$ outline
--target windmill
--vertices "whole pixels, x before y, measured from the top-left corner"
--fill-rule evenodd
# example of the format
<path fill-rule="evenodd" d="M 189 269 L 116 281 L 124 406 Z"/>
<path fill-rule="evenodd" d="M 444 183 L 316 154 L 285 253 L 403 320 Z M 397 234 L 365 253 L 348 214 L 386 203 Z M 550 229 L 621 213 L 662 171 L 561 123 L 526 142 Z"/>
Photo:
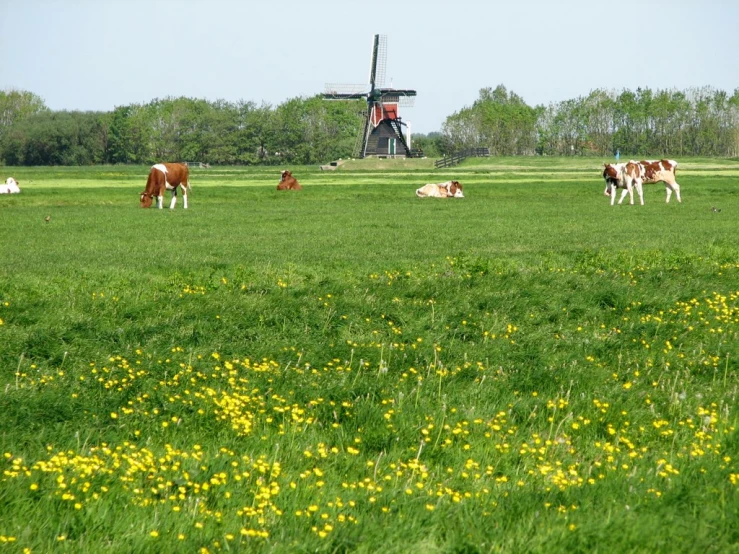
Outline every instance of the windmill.
<path fill-rule="evenodd" d="M 418 154 L 410 148 L 410 130 L 408 125 L 402 121 L 398 113 L 399 106 L 412 107 L 416 94 L 416 90 L 388 88 L 384 87 L 387 56 L 387 35 L 374 35 L 369 78 L 369 92 L 366 85 L 349 85 L 327 84 L 322 98 L 330 100 L 347 100 L 366 99 L 367 109 L 361 113 L 364 122 L 362 132 L 357 138 L 354 155 L 359 158 L 371 156 L 390 157 L 413 157 Z M 408 127 L 408 140 L 403 133 L 403 126 Z"/>

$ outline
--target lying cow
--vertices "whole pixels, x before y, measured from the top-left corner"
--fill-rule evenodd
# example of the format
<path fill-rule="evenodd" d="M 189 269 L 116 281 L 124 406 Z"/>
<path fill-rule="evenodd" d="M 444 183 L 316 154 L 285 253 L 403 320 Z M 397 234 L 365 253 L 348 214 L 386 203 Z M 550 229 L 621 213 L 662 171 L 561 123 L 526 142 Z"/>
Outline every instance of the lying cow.
<path fill-rule="evenodd" d="M 4 185 L 0 185 L 0 194 L 13 194 L 21 192 L 17 181 L 12 177 L 8 177 Z"/>
<path fill-rule="evenodd" d="M 293 177 L 291 172 L 287 170 L 283 170 L 281 173 L 281 180 L 277 186 L 277 190 L 302 190 L 301 186 L 295 178 Z"/>
<path fill-rule="evenodd" d="M 170 209 L 174 209 L 176 204 L 177 190 L 178 186 L 182 189 L 184 209 L 188 208 L 187 194 L 190 189 L 189 178 L 189 170 L 187 164 L 173 163 L 154 164 L 150 170 L 145 190 L 140 195 L 140 199 L 141 207 L 146 208 L 150 207 L 155 196 L 157 200 L 157 207 L 162 210 L 164 190 L 172 190 L 172 197 L 170 205 Z"/>
<path fill-rule="evenodd" d="M 441 198 L 462 198 L 464 197 L 462 185 L 458 181 L 452 180 L 444 183 L 436 184 L 427 184 L 416 190 L 416 195 L 420 198 L 430 197 Z"/>

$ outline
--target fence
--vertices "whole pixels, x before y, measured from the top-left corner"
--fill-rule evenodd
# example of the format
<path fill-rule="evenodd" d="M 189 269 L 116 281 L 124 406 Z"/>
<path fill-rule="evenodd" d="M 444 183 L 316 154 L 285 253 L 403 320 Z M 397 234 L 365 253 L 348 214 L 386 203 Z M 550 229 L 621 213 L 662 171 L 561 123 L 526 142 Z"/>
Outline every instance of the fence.
<path fill-rule="evenodd" d="M 489 148 L 485 147 L 483 148 L 471 148 L 443 157 L 435 162 L 435 168 L 442 168 L 451 167 L 458 164 L 465 159 L 469 157 L 488 157 L 490 154 Z"/>

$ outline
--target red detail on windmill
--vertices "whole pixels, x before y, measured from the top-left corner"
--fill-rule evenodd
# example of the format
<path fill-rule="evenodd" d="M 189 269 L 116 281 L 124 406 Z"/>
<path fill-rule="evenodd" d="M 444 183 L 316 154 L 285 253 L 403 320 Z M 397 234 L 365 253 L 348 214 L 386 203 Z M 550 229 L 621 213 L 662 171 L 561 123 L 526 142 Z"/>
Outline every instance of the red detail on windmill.
<path fill-rule="evenodd" d="M 398 118 L 398 103 L 384 103 L 382 104 L 376 104 L 373 106 L 373 110 L 371 122 L 375 128 L 381 120 L 386 119 L 394 120 Z"/>

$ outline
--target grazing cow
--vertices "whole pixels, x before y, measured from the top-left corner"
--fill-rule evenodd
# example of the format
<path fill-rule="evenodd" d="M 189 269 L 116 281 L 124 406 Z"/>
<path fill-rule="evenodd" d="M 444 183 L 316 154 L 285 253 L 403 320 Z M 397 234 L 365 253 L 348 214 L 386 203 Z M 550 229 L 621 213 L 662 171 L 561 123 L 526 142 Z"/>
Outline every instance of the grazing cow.
<path fill-rule="evenodd" d="M 618 202 L 620 205 L 628 192 L 630 197 L 630 204 L 634 205 L 633 191 L 635 187 L 640 198 L 640 204 L 644 205 L 642 182 L 640 178 L 642 169 L 639 162 L 629 161 L 628 163 L 604 164 L 603 176 L 606 182 L 606 187 L 603 194 L 611 197 L 611 205 L 614 205 L 617 190 L 622 188 L 622 194 Z"/>
<path fill-rule="evenodd" d="M 603 177 L 606 183 L 606 187 L 604 191 L 604 196 L 610 196 L 611 190 L 619 187 L 623 177 L 623 170 L 626 164 L 624 163 L 617 163 L 613 164 L 604 164 Z"/>
<path fill-rule="evenodd" d="M 176 204 L 177 190 L 178 186 L 182 189 L 184 208 L 188 209 L 187 194 L 190 189 L 189 176 L 189 170 L 187 165 L 178 163 L 164 163 L 153 165 L 149 173 L 145 190 L 140 195 L 140 199 L 141 207 L 146 208 L 152 206 L 152 201 L 156 196 L 157 202 L 157 207 L 162 210 L 164 190 L 172 190 L 172 197 L 170 205 L 170 209 L 174 209 Z"/>
<path fill-rule="evenodd" d="M 21 192 L 17 181 L 12 177 L 8 177 L 4 185 L 0 185 L 0 194 L 13 194 Z"/>
<path fill-rule="evenodd" d="M 420 198 L 430 197 L 441 198 L 464 198 L 463 189 L 462 185 L 457 180 L 452 180 L 444 183 L 434 184 L 427 184 L 416 190 L 416 195 Z"/>
<path fill-rule="evenodd" d="M 281 180 L 277 186 L 277 190 L 302 190 L 301 186 L 295 178 L 293 177 L 291 172 L 287 170 L 283 170 L 281 173 Z"/>

